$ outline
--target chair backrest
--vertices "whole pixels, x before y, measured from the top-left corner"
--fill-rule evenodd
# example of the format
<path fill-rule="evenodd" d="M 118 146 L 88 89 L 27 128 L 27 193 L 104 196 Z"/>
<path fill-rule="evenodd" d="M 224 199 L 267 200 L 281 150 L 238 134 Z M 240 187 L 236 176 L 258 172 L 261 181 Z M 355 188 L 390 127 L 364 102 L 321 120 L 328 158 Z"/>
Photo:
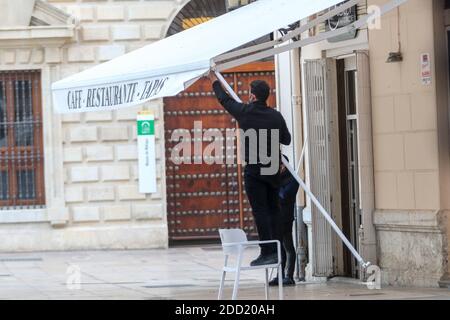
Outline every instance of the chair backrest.
<path fill-rule="evenodd" d="M 230 243 L 247 242 L 247 237 L 245 233 L 242 229 L 219 229 L 219 232 L 221 240 L 222 245 L 225 244 Z M 223 250 L 224 254 L 235 254 L 239 251 L 237 247 L 223 247 Z"/>

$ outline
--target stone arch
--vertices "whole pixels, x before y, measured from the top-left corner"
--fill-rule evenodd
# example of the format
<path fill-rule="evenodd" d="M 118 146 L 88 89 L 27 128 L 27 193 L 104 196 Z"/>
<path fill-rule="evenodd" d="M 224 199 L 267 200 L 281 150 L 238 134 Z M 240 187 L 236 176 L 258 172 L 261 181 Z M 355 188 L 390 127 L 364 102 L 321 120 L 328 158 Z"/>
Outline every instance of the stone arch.
<path fill-rule="evenodd" d="M 211 19 L 222 15 L 233 9 L 228 8 L 227 0 L 180 0 L 181 3 L 177 10 L 175 10 L 169 18 L 164 30 L 163 34 L 165 38 L 184 30 L 207 21 Z M 259 44 L 273 40 L 273 34 L 268 34 L 258 39 L 256 39 L 246 44 L 242 45 L 239 49 Z M 273 56 L 260 60 L 263 61 L 274 61 Z M 248 0 L 250 3 L 257 0 Z M 183 21 L 185 24 L 185 28 L 183 28 Z"/>
<path fill-rule="evenodd" d="M 182 30 L 175 31 L 177 25 L 179 26 L 182 21 L 183 17 L 193 19 L 198 18 L 197 24 L 207 21 L 208 20 L 204 18 L 213 18 L 221 15 L 227 12 L 226 0 L 183 0 L 177 11 L 176 9 L 168 20 L 169 22 L 166 26 L 163 35 L 167 37 Z"/>

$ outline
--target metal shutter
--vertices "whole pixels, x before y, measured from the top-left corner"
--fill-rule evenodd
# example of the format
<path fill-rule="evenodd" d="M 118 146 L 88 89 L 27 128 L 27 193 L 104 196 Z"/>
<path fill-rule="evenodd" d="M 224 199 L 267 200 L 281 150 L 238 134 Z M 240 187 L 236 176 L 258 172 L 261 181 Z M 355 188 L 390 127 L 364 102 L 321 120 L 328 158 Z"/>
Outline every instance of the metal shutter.
<path fill-rule="evenodd" d="M 331 211 L 330 172 L 329 125 L 329 87 L 326 75 L 326 60 L 310 60 L 305 62 L 304 66 L 305 80 L 306 114 L 308 122 L 307 127 L 308 132 L 309 172 L 310 183 L 312 192 L 317 198 L 325 209 L 329 212 Z M 313 259 L 312 264 L 313 276 L 318 276 L 327 277 L 333 275 L 333 256 L 332 233 L 331 227 L 313 204 L 312 206 L 312 243 Z"/>

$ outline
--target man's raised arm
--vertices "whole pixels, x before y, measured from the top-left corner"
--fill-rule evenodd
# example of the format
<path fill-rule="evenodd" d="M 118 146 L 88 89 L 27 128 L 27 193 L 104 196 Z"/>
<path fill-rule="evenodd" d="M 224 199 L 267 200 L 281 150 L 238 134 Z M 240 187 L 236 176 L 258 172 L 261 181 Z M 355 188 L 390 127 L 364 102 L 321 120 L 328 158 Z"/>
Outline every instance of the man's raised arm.
<path fill-rule="evenodd" d="M 222 86 L 220 82 L 217 78 L 213 72 L 211 72 L 208 77 L 213 83 L 213 89 L 216 96 L 221 105 L 235 118 L 238 120 L 243 112 L 244 104 L 238 102 L 231 97 L 229 95 Z"/>

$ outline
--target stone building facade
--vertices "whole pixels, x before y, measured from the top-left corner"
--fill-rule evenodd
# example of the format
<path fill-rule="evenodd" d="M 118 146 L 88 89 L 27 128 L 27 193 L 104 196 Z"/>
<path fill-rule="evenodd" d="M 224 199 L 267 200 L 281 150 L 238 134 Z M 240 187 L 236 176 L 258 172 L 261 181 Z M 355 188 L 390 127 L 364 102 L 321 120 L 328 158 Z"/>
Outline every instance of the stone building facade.
<path fill-rule="evenodd" d="M 359 190 L 355 199 L 360 215 L 360 224 L 354 231 L 355 237 L 352 241 L 364 258 L 380 266 L 383 283 L 394 285 L 434 286 L 448 284 L 449 265 L 448 260 L 450 168 L 449 149 L 449 66 L 448 29 L 449 1 L 433 0 L 410 0 L 398 9 L 383 16 L 379 22 L 381 27 L 365 28 L 352 37 L 335 41 L 324 41 L 301 48 L 301 63 L 292 60 L 291 69 L 302 69 L 302 81 L 303 110 L 308 110 L 307 67 L 311 61 L 323 61 L 326 79 L 331 79 L 329 85 L 329 130 L 335 130 L 330 139 L 330 157 L 338 156 L 348 147 L 339 139 L 339 129 L 334 125 L 342 120 L 335 113 L 340 113 L 339 102 L 347 93 L 348 80 L 338 75 L 355 75 L 355 99 L 356 109 L 353 114 L 347 116 L 347 121 L 355 121 L 357 128 L 352 126 L 352 132 L 357 132 L 355 141 L 357 176 L 355 186 Z M 342 184 L 343 172 L 335 163 L 329 164 L 333 217 L 342 228 L 344 215 L 335 215 L 342 210 L 345 200 L 342 195 L 345 191 Z M 342 259 L 342 247 L 334 235 L 320 235 L 319 242 L 331 237 L 335 247 L 329 258 L 336 258 L 330 265 L 330 274 L 351 276 Z M 310 203 L 306 203 L 303 218 L 309 229 L 310 245 L 310 263 L 306 273 L 311 280 L 317 275 L 311 262 L 314 257 L 323 258 L 315 252 L 315 241 L 311 241 L 315 232 Z M 359 17 L 389 2 L 388 0 L 369 0 L 360 2 L 357 12 Z M 387 62 L 389 54 L 399 52 L 403 59 Z M 323 26 L 303 36 L 311 36 L 326 30 Z M 307 173 L 317 160 L 308 158 L 306 167 Z M 308 124 L 304 119 L 305 135 Z"/>
<path fill-rule="evenodd" d="M 83 114 L 58 115 L 53 112 L 50 85 L 55 81 L 136 49 L 164 37 L 173 17 L 186 1 L 62 1 L 58 0 L 42 1 L 24 1 L 25 10 L 14 0 L 4 4 L 6 9 L 1 14 L 3 23 L 0 29 L 0 70 L 40 70 L 41 74 L 45 176 L 45 207 L 4 207 L 0 212 L 0 235 L 9 239 L 0 245 L 1 251 L 59 250 L 105 248 L 140 248 L 167 247 L 168 243 L 165 201 L 162 101 L 155 101 L 139 107 L 122 110 Z M 139 194 L 138 187 L 136 117 L 139 110 L 151 110 L 156 116 L 156 142 L 158 191 L 153 194 Z M 7 21 L 10 16 L 18 17 L 15 21 Z"/>
<path fill-rule="evenodd" d="M 436 285 L 441 280 L 448 279 L 448 241 L 450 217 L 448 213 L 450 208 L 449 109 L 448 97 L 449 89 L 449 49 L 447 40 L 448 14 L 446 1 L 422 1 L 412 0 L 401 8 L 399 12 L 393 12 L 382 19 L 383 28 L 369 32 L 369 45 L 371 57 L 371 74 L 375 183 L 375 204 L 374 221 L 378 239 L 377 244 L 379 264 L 383 268 L 386 282 L 392 284 Z M 423 84 L 421 58 L 424 53 L 431 57 L 431 83 Z M 396 51 L 397 41 L 401 41 L 402 63 L 385 64 L 386 52 Z M 384 1 L 368 1 L 372 4 L 379 5 Z"/>
<path fill-rule="evenodd" d="M 189 0 L 35 0 L 0 0 L 0 4 L 5 10 L 0 11 L 0 82 L 21 70 L 39 70 L 40 76 L 45 197 L 44 206 L 2 206 L 0 212 L 0 237 L 5 240 L 0 243 L 0 251 L 64 250 L 114 248 L 166 248 L 168 244 L 167 204 L 165 162 L 163 100 L 153 101 L 142 106 L 115 111 L 64 115 L 54 114 L 50 90 L 51 83 L 165 37 L 172 20 Z M 279 56 L 275 59 L 278 102 L 294 136 L 295 143 L 289 153 L 291 160 L 300 156 L 303 138 L 307 132 L 307 108 L 304 65 L 309 60 L 323 60 L 327 71 L 336 79 L 339 70 L 355 77 L 357 109 L 347 120 L 357 122 L 358 129 L 356 154 L 359 160 L 357 180 L 360 220 L 352 230 L 354 241 L 364 258 L 380 266 L 384 283 L 398 285 L 435 286 L 449 282 L 448 246 L 450 198 L 448 76 L 448 56 L 447 29 L 450 24 L 449 5 L 443 0 L 410 0 L 405 5 L 383 17 L 381 29 L 363 29 L 354 38 L 331 43 L 325 41 Z M 138 192 L 136 117 L 139 110 L 151 110 L 156 116 L 157 168 L 158 192 L 146 195 Z M 330 267 L 330 275 L 361 276 L 340 242 L 331 234 L 336 263 Z M 316 256 L 325 261 L 328 257 L 314 253 L 314 225 L 311 204 L 300 202 L 304 204 L 303 218 L 309 229 L 309 264 L 307 271 L 310 279 L 319 279 L 312 260 Z M 337 176 L 329 177 L 334 193 L 333 212 L 341 212 L 345 201 L 342 195 L 342 180 Z M 332 96 L 337 98 L 329 116 L 337 120 L 341 86 L 337 80 L 332 85 Z M 431 60 L 431 82 L 422 82 L 424 54 Z M 403 58 L 402 62 L 386 63 L 389 52 L 396 52 L 400 43 Z M 365 14 L 369 5 L 383 5 L 387 0 L 360 1 L 359 14 Z M 335 213 L 333 217 L 342 227 L 346 217 Z M 339 136 L 339 127 L 332 127 L 334 139 Z M 313 163 L 310 159 L 305 166 L 307 172 Z M 339 156 L 339 147 L 334 148 L 335 156 Z M 340 171 L 336 160 L 334 171 Z"/>

